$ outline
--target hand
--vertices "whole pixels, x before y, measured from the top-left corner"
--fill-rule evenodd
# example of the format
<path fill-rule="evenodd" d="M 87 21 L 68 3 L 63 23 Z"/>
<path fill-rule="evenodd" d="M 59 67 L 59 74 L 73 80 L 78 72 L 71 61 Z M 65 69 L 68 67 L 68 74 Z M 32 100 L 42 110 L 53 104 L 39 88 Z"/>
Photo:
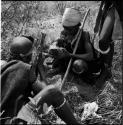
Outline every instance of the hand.
<path fill-rule="evenodd" d="M 63 58 L 70 57 L 70 53 L 64 48 L 60 48 L 61 53 L 59 53 L 59 58 Z"/>
<path fill-rule="evenodd" d="M 59 68 L 55 68 L 57 69 L 51 69 L 47 72 L 47 76 L 45 76 L 50 78 L 58 74 L 59 74 L 60 70 L 59 72 Z"/>
<path fill-rule="evenodd" d="M 70 53 L 64 48 L 61 47 L 56 49 L 51 49 L 49 52 L 50 55 L 52 55 L 52 57 L 58 59 L 65 58 L 70 56 Z"/>

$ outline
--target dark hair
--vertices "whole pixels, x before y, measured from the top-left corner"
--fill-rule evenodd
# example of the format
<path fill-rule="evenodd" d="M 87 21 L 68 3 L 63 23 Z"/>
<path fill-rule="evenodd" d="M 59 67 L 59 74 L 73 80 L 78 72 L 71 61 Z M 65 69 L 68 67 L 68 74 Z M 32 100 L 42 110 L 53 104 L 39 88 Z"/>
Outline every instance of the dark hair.
<path fill-rule="evenodd" d="M 57 44 L 55 44 L 59 47 L 64 47 L 64 45 L 68 42 L 64 39 L 60 39 L 60 38 L 56 40 L 57 42 Z"/>
<path fill-rule="evenodd" d="M 26 37 L 28 39 L 33 43 L 34 43 L 34 38 L 31 36 L 21 35 L 22 37 Z"/>
<path fill-rule="evenodd" d="M 14 54 L 10 52 L 9 55 L 9 57 L 7 61 L 10 62 L 8 61 L 14 60 L 18 60 L 22 61 L 26 63 L 29 63 L 31 61 L 32 55 L 29 55 L 25 57 L 21 57 L 20 54 Z"/>
<path fill-rule="evenodd" d="M 76 24 L 78 25 L 67 27 L 68 26 L 63 26 L 64 30 L 65 30 L 64 33 L 66 32 L 68 34 L 74 36 L 78 31 L 81 24 L 81 23 Z"/>
<path fill-rule="evenodd" d="M 9 57 L 7 61 L 16 60 L 21 60 L 22 61 L 23 60 L 21 56 L 18 54 L 14 54 L 10 52 L 9 55 Z"/>
<path fill-rule="evenodd" d="M 62 27 L 69 30 L 70 29 L 75 29 L 80 27 L 78 26 L 82 26 L 81 25 L 80 21 L 77 25 L 73 26 L 68 26 L 70 27 L 62 25 L 64 26 Z"/>

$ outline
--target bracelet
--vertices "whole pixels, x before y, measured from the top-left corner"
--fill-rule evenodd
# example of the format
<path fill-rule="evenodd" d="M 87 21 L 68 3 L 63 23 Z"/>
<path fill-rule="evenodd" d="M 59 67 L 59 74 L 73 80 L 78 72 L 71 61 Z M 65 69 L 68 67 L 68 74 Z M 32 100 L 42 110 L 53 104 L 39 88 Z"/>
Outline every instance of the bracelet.
<path fill-rule="evenodd" d="M 106 51 L 103 51 L 99 49 L 97 50 L 103 54 L 107 54 L 110 50 L 110 46 Z"/>
<path fill-rule="evenodd" d="M 102 54 L 107 54 L 110 50 L 110 45 L 107 50 L 103 51 L 99 48 L 99 42 L 94 42 L 94 48 Z"/>

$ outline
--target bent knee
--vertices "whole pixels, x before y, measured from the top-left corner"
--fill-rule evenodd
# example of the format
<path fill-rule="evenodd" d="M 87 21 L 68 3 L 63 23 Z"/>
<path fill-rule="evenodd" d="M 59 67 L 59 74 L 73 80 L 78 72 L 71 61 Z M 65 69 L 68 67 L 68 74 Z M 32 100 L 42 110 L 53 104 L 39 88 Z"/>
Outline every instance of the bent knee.
<path fill-rule="evenodd" d="M 83 60 L 75 60 L 73 63 L 73 68 L 72 69 L 75 73 L 80 74 L 87 70 L 87 63 Z"/>
<path fill-rule="evenodd" d="M 60 105 L 64 100 L 64 96 L 58 88 L 52 85 L 53 86 L 49 86 L 48 91 L 49 96 L 50 95 L 51 100 L 51 104 L 56 107 Z"/>

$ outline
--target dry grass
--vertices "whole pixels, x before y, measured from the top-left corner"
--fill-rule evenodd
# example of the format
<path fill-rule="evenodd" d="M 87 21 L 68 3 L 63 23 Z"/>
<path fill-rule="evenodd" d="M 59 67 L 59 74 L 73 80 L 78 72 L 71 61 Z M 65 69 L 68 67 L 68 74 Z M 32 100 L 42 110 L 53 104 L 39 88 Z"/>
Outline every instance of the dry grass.
<path fill-rule="evenodd" d="M 110 125 L 121 125 L 122 113 L 122 73 L 121 68 L 122 62 L 121 55 L 122 57 L 121 46 L 121 41 L 116 39 L 115 44 L 115 49 L 113 61 L 112 71 L 113 75 L 112 79 L 109 80 L 104 88 L 104 90 L 97 96 L 99 97 L 95 100 L 98 104 L 99 106 L 98 115 L 99 113 L 102 117 L 101 119 L 93 118 L 95 117 L 90 117 L 86 120 L 86 122 L 91 123 L 105 124 Z M 39 32 L 43 32 L 47 33 L 46 42 L 46 44 L 50 44 L 50 42 L 59 37 L 60 31 L 62 30 L 61 21 L 61 15 L 51 12 L 52 16 L 46 16 L 42 20 L 37 20 L 37 22 L 36 22 L 32 20 L 31 25 L 27 25 L 27 27 L 25 27 L 26 33 L 27 34 L 34 36 L 35 39 L 38 33 Z M 98 3 L 95 4 L 94 2 L 90 3 L 90 2 L 83 1 L 83 3 L 80 1 L 74 1 L 72 2 L 68 1 L 67 4 L 65 2 L 61 2 L 58 7 L 59 7 L 59 14 L 63 13 L 63 9 L 65 5 L 62 5 L 62 4 L 66 4 L 66 6 L 75 6 L 81 8 L 82 15 L 84 15 L 85 11 L 89 8 L 91 8 L 90 14 L 87 20 L 84 28 L 88 30 L 91 34 L 93 33 L 93 29 L 95 22 L 95 18 L 97 14 L 98 10 Z M 67 91 L 64 93 L 73 111 L 76 118 L 80 123 L 84 123 L 85 121 L 81 121 L 82 111 L 82 106 L 84 103 L 84 101 L 80 96 L 77 89 L 71 81 L 70 81 L 64 85 Z M 56 115 L 52 110 L 48 115 L 44 116 L 44 119 L 49 121 L 53 124 L 58 124 L 63 123 Z M 7 59 L 8 49 L 8 41 L 12 38 L 11 34 L 9 39 L 9 35 L 6 39 L 1 39 L 3 40 L 2 45 L 2 59 Z M 51 83 L 59 83 L 60 77 L 58 76 L 51 80 Z M 50 11 L 51 9 L 56 11 L 53 6 L 50 6 L 49 9 Z M 61 4 L 61 10 L 60 9 L 60 4 Z M 51 4 L 54 5 L 54 3 Z"/>
<path fill-rule="evenodd" d="M 115 40 L 115 49 L 113 61 L 112 72 L 113 77 L 108 81 L 107 82 L 105 87 L 104 88 L 104 89 L 98 96 L 95 100 L 99 106 L 99 108 L 97 114 L 101 115 L 103 117 L 101 118 L 90 117 L 85 120 L 87 121 L 81 121 L 82 111 L 82 107 L 85 102 L 83 100 L 80 96 L 77 89 L 72 82 L 69 82 L 65 84 L 65 87 L 67 91 L 64 93 L 73 111 L 76 118 L 80 123 L 85 123 L 83 122 L 90 124 L 94 123 L 98 123 L 100 125 L 104 124 L 111 125 L 121 125 L 122 117 L 122 89 L 121 91 L 122 85 L 122 72 L 121 68 L 122 62 L 121 64 L 122 59 L 120 58 L 122 57 L 121 50 L 122 52 L 121 45 L 121 40 Z M 95 12 L 97 8 L 89 14 L 91 15 L 89 16 L 85 25 L 85 29 L 87 29 L 92 33 L 93 33 L 93 29 L 92 31 L 95 21 L 95 17 L 97 13 Z M 58 118 L 56 116 L 54 113 L 57 124 L 58 123 L 61 123 L 61 121 L 56 119 Z M 54 115 L 51 112 L 50 116 Z M 56 80 L 52 82 L 55 83 L 53 82 L 58 81 Z M 52 117 L 50 120 L 52 121 Z"/>

